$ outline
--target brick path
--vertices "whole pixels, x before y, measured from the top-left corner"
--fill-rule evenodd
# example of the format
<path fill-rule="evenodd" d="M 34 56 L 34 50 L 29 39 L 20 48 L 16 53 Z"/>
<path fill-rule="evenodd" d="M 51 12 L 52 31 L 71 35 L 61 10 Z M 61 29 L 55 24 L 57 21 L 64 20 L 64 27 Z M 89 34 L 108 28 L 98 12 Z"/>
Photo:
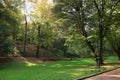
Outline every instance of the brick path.
<path fill-rule="evenodd" d="M 108 72 L 95 76 L 85 79 L 83 80 L 120 80 L 120 68 L 109 72 Z"/>

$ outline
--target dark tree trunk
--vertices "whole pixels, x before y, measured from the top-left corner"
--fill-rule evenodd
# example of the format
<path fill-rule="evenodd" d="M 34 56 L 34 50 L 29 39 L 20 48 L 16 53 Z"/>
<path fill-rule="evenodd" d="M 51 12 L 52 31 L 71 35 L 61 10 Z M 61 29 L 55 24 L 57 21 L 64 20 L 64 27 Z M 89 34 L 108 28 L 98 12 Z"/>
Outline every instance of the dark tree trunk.
<path fill-rule="evenodd" d="M 37 44 L 37 49 L 36 54 L 36 58 L 39 58 L 39 44 Z"/>
<path fill-rule="evenodd" d="M 104 2 L 106 1 L 102 0 L 102 4 L 101 9 L 99 6 L 96 0 L 94 0 L 94 3 L 97 10 L 98 20 L 99 25 L 98 23 L 99 31 L 99 50 L 98 59 L 97 59 L 99 64 L 99 68 L 101 64 L 102 65 L 104 61 L 103 60 L 103 47 L 104 35 L 105 31 L 104 30 L 103 24 L 104 16 L 103 11 L 104 13 L 105 3 Z"/>
<path fill-rule="evenodd" d="M 36 56 L 38 59 L 39 55 L 40 49 L 39 51 L 40 47 L 40 25 L 38 25 L 38 40 L 37 47 Z"/>
<path fill-rule="evenodd" d="M 103 60 L 103 37 L 100 36 L 100 43 L 99 56 L 99 61 L 100 65 L 103 65 L 104 61 Z"/>
<path fill-rule="evenodd" d="M 15 26 L 13 26 L 13 30 L 12 35 L 13 41 L 15 42 L 17 37 L 16 36 L 16 31 Z"/>
<path fill-rule="evenodd" d="M 120 52 L 117 52 L 118 58 L 119 61 L 120 59 Z"/>
<path fill-rule="evenodd" d="M 100 38 L 99 44 L 100 48 L 99 49 L 99 60 L 98 60 L 100 64 L 101 65 L 102 65 L 104 61 L 103 60 L 103 44 L 104 38 L 108 30 L 108 28 L 111 24 L 111 20 L 113 12 L 114 11 L 116 6 L 117 6 L 120 1 L 120 0 L 116 0 L 115 3 L 112 4 L 109 15 L 108 14 L 109 19 L 109 23 L 110 24 L 106 25 L 103 23 L 105 19 L 104 14 L 105 16 L 104 12 L 106 8 L 106 1 L 104 0 L 102 0 L 101 4 L 102 2 L 102 4 L 100 7 L 97 1 L 98 0 L 94 0 L 94 4 L 97 10 L 98 17 L 99 27 L 99 32 L 100 30 L 99 35 L 99 40 Z M 106 27 L 105 28 L 105 26 L 106 26 Z"/>
<path fill-rule="evenodd" d="M 27 53 L 26 52 L 26 45 L 27 33 L 27 16 L 25 14 L 25 29 L 24 34 L 25 32 L 24 40 L 24 44 L 23 49 L 24 47 L 23 51 L 23 54 Z"/>
<path fill-rule="evenodd" d="M 114 38 L 113 36 L 115 42 L 111 42 L 111 45 L 114 51 L 117 55 L 117 56 L 120 61 L 120 50 L 119 52 L 120 48 L 120 42 L 119 41 L 117 42 L 115 41 L 117 38 L 114 34 Z"/>
<path fill-rule="evenodd" d="M 103 65 L 104 61 L 103 60 L 103 46 L 104 36 L 103 33 L 104 33 L 103 29 L 104 31 L 103 26 L 103 20 L 102 22 L 103 17 L 104 16 L 100 15 L 100 12 L 98 17 L 99 19 L 98 18 L 99 24 L 99 64 L 102 65 Z"/>

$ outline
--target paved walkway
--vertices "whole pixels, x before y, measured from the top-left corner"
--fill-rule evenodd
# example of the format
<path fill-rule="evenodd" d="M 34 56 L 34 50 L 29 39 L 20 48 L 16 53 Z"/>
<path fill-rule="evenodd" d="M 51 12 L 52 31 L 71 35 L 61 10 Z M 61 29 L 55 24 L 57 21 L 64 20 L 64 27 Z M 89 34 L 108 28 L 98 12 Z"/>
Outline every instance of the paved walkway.
<path fill-rule="evenodd" d="M 120 80 L 120 68 L 109 72 L 108 72 L 95 76 L 85 79 L 83 80 Z"/>

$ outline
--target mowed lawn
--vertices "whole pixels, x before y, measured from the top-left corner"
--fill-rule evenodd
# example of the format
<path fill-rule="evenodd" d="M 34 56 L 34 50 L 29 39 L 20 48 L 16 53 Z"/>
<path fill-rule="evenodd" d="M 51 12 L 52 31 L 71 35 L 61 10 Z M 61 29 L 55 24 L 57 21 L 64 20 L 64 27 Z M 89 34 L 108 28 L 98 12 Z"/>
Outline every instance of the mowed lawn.
<path fill-rule="evenodd" d="M 35 63 L 30 61 L 24 60 L 22 60 L 16 59 L 11 62 L 8 62 L 4 64 L 0 64 L 0 80 L 73 80 L 80 77 L 91 75 L 97 73 L 97 70 L 94 59 L 88 58 L 83 58 L 79 59 L 76 59 L 71 61 L 69 60 L 63 60 L 61 61 L 49 62 Z M 118 64 L 116 65 L 111 65 L 111 66 L 109 65 L 103 66 L 102 69 L 103 70 L 111 69 L 112 68 L 120 66 Z M 117 58 L 115 57 L 110 57 L 106 59 L 105 62 L 116 62 L 117 60 Z"/>

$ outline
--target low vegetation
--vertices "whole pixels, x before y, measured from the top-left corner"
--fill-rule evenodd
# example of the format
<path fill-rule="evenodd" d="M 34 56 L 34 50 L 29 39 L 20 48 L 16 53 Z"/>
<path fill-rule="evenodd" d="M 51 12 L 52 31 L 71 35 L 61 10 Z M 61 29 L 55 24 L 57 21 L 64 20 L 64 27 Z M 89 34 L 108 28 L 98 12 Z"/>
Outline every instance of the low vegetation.
<path fill-rule="evenodd" d="M 4 64 L 0 66 L 0 80 L 74 80 L 74 79 L 98 73 L 98 68 L 97 68 L 94 60 L 90 58 L 84 58 L 72 60 L 52 61 L 54 62 L 37 62 L 32 60 L 22 59 L 22 60 L 17 58 L 12 61 Z M 102 71 L 103 71 L 107 70 L 112 69 L 119 66 L 118 64 L 114 65 L 110 64 L 107 64 L 103 66 L 99 69 Z M 118 62 L 117 58 L 115 57 L 110 57 L 105 60 L 105 63 L 109 63 Z"/>

